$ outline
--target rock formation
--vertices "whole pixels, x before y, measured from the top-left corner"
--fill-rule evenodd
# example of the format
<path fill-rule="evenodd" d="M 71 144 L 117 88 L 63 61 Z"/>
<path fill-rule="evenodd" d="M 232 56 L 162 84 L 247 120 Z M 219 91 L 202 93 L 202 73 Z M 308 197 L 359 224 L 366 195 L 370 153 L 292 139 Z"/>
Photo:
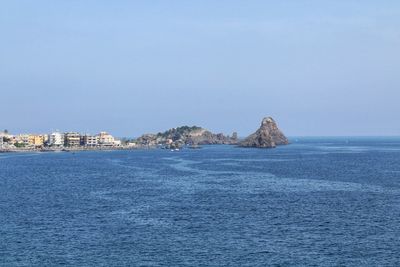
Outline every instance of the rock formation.
<path fill-rule="evenodd" d="M 271 117 L 265 117 L 262 121 L 260 128 L 254 133 L 247 137 L 247 138 L 238 144 L 241 146 L 246 147 L 269 148 L 273 148 L 279 145 L 287 145 L 289 142 L 285 135 L 281 132 L 276 123 Z"/>
<path fill-rule="evenodd" d="M 181 126 L 183 127 L 173 128 L 168 130 L 157 134 L 147 134 L 140 137 L 135 141 L 140 145 L 145 146 L 160 146 L 168 148 L 178 148 L 187 145 L 195 146 L 199 145 L 218 144 L 237 144 L 237 134 L 234 133 L 232 137 L 226 136 L 221 133 L 215 134 L 203 128 L 195 126 L 190 127 L 188 126 Z"/>

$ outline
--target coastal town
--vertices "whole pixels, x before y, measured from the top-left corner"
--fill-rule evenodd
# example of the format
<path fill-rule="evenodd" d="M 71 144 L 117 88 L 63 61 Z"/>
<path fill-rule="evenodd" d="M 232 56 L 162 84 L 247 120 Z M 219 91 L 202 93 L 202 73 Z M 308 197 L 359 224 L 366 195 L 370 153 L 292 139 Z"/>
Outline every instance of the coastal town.
<path fill-rule="evenodd" d="M 124 140 L 124 142 L 118 139 L 106 132 L 101 132 L 95 135 L 87 134 L 83 134 L 76 132 L 66 132 L 64 133 L 57 131 L 47 134 L 17 134 L 15 135 L 8 132 L 8 130 L 0 131 L 0 151 L 4 152 L 23 151 L 57 151 L 62 150 L 66 151 L 73 150 L 83 150 L 106 149 L 122 149 L 133 148 L 136 144 Z"/>

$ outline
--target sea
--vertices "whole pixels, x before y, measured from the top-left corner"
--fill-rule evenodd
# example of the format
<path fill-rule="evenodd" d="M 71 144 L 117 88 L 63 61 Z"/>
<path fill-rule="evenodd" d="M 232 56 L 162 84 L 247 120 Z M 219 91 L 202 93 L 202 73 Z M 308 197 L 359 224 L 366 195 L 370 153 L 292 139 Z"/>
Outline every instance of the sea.
<path fill-rule="evenodd" d="M 291 138 L 291 144 L 273 149 L 242 148 L 226 145 L 204 146 L 200 149 L 107 151 L 44 153 L 0 153 L 0 266 L 400 266 L 400 137 L 362 137 L 310 138 Z"/>

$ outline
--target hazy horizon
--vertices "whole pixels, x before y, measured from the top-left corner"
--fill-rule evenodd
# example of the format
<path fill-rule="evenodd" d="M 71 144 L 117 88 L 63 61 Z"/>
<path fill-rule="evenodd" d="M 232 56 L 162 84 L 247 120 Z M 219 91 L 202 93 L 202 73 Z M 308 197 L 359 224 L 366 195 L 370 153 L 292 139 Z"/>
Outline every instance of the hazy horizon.
<path fill-rule="evenodd" d="M 55 130 L 95 133 L 104 130 L 120 137 L 133 137 L 184 125 L 197 125 L 215 132 L 230 134 L 235 131 L 242 137 L 256 130 L 264 116 L 272 116 L 287 136 L 400 136 L 399 114 L 400 84 L 398 72 L 400 68 L 400 2 L 392 1 L 282 1 L 117 1 L 5 1 L 0 4 L 0 31 L 3 41 L 0 46 L 0 130 L 7 129 L 13 133 L 45 133 Z"/>

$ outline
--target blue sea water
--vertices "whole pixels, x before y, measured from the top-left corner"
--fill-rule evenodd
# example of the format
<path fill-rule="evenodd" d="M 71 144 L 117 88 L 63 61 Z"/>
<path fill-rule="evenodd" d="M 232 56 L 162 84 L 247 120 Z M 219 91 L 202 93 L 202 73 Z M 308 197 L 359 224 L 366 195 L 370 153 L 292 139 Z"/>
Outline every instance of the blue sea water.
<path fill-rule="evenodd" d="M 240 148 L 229 146 L 205 146 L 201 149 L 172 152 L 168 150 L 151 150 L 63 153 L 0 154 L 0 266 L 272 266 L 400 266 L 400 138 L 294 138 L 291 145 L 268 150 Z"/>

